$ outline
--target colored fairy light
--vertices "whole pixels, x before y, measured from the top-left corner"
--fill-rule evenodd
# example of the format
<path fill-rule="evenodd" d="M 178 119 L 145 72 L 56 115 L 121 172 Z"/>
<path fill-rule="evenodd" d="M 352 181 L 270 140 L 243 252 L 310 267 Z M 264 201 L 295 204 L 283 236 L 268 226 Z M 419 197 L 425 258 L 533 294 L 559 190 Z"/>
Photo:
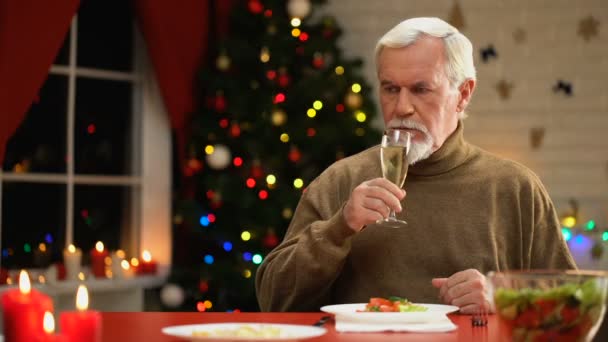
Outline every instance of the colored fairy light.
<path fill-rule="evenodd" d="M 233 160 L 233 165 L 236 167 L 238 167 L 242 166 L 243 162 L 243 159 L 239 157 L 235 157 Z"/>
<path fill-rule="evenodd" d="M 219 124 L 222 129 L 223 128 L 227 128 L 229 124 L 229 123 L 228 119 L 224 118 L 219 121 Z"/>
<path fill-rule="evenodd" d="M 223 248 L 226 252 L 230 252 L 233 248 L 233 244 L 231 242 L 227 241 L 223 243 Z"/>
<path fill-rule="evenodd" d="M 267 47 L 263 47 L 261 50 L 260 55 L 260 59 L 263 63 L 267 63 L 270 59 L 270 55 L 269 51 Z"/>
<path fill-rule="evenodd" d="M 568 241 L 572 238 L 572 234 L 570 229 L 565 227 L 563 228 L 562 229 L 562 233 L 565 240 Z"/>
<path fill-rule="evenodd" d="M 280 135 L 280 140 L 285 143 L 289 142 L 289 138 L 290 139 L 288 134 L 286 133 L 284 133 Z"/>
<path fill-rule="evenodd" d="M 246 261 L 251 261 L 252 259 L 252 253 L 248 252 L 244 252 L 246 253 L 243 253 L 243 259 Z"/>
<path fill-rule="evenodd" d="M 295 29 L 295 27 L 299 27 L 301 25 L 301 21 L 300 18 L 292 18 L 290 24 L 291 22 L 291 24 Z"/>
<path fill-rule="evenodd" d="M 209 213 L 207 216 L 209 223 L 214 223 L 216 221 L 216 217 L 213 213 Z"/>
<path fill-rule="evenodd" d="M 313 102 L 313 108 L 317 110 L 318 110 L 322 109 L 323 105 L 322 101 L 318 100 L 317 100 Z"/>
<path fill-rule="evenodd" d="M 46 252 L 47 250 L 46 244 L 42 243 L 41 242 L 38 246 L 38 249 L 42 252 Z"/>
<path fill-rule="evenodd" d="M 252 261 L 253 263 L 259 265 L 262 261 L 263 259 L 261 255 L 259 254 L 255 254 L 254 256 L 253 254 Z"/>
<path fill-rule="evenodd" d="M 248 178 L 246 181 L 246 185 L 248 188 L 252 188 L 255 187 L 256 183 L 256 181 L 252 178 Z"/>
<path fill-rule="evenodd" d="M 214 151 L 214 147 L 211 145 L 207 145 L 204 150 L 206 154 L 211 155 Z"/>
<path fill-rule="evenodd" d="M 602 236 L 602 240 L 604 241 L 608 241 L 608 231 L 604 231 L 606 232 L 603 232 Z"/>
<path fill-rule="evenodd" d="M 276 178 L 273 174 L 269 174 L 266 178 L 266 182 L 270 185 L 272 185 L 276 183 Z"/>
<path fill-rule="evenodd" d="M 82 211 L 81 209 L 81 215 L 83 218 L 87 218 L 89 215 L 89 213 L 87 209 L 83 209 Z"/>
<path fill-rule="evenodd" d="M 250 278 L 252 276 L 252 272 L 248 269 L 245 269 L 243 272 L 243 276 L 246 278 Z"/>
<path fill-rule="evenodd" d="M 204 303 L 205 308 L 207 309 L 211 309 L 213 305 L 211 301 L 207 300 L 205 300 Z"/>
<path fill-rule="evenodd" d="M 306 32 L 301 32 L 301 33 L 298 38 L 299 38 L 299 40 L 303 42 L 308 40 L 309 36 Z"/>
<path fill-rule="evenodd" d="M 356 83 L 355 83 L 351 86 L 351 90 L 355 93 L 359 93 L 361 90 L 362 89 L 360 84 Z"/>
<path fill-rule="evenodd" d="M 307 131 L 307 136 L 310 137 L 314 137 L 316 134 L 316 130 L 313 128 L 308 128 Z"/>
<path fill-rule="evenodd" d="M 206 193 L 206 197 L 209 199 L 213 199 L 215 195 L 214 191 L 212 190 L 208 190 Z"/>
<path fill-rule="evenodd" d="M 268 192 L 265 190 L 261 190 L 260 192 L 259 190 L 258 197 L 262 200 L 264 200 L 268 198 Z"/>
<path fill-rule="evenodd" d="M 571 228 L 575 226 L 576 224 L 576 218 L 573 216 L 568 216 L 564 218 L 563 217 L 562 224 L 566 227 Z"/>
<path fill-rule="evenodd" d="M 335 69 L 335 73 L 338 75 L 343 75 L 344 73 L 344 68 L 341 66 L 337 66 Z"/>
<path fill-rule="evenodd" d="M 4 258 L 8 258 L 9 254 L 9 253 L 8 249 L 3 249 L 2 252 L 2 257 Z"/>
<path fill-rule="evenodd" d="M 346 107 L 342 104 L 337 104 L 336 107 L 336 111 L 342 113 L 340 112 L 344 112 L 345 108 Z"/>
<path fill-rule="evenodd" d="M 48 234 L 45 234 L 45 241 L 50 244 L 53 243 L 53 238 L 51 234 L 50 233 L 46 233 Z"/>
<path fill-rule="evenodd" d="M 247 231 L 243 231 L 241 234 L 241 239 L 244 241 L 249 241 L 251 238 L 251 233 Z"/>
<path fill-rule="evenodd" d="M 595 228 L 596 224 L 593 220 L 591 220 L 587 222 L 586 227 L 587 230 L 593 230 Z"/>
<path fill-rule="evenodd" d="M 355 111 L 355 117 L 357 121 L 362 123 L 366 121 L 366 117 L 367 118 L 365 113 L 361 111 L 357 111 L 356 113 Z"/>
<path fill-rule="evenodd" d="M 23 249 L 24 247 L 24 252 L 26 253 L 30 253 L 31 251 L 31 245 L 29 243 L 25 243 Z"/>
<path fill-rule="evenodd" d="M 316 115 L 316 110 L 312 108 L 311 108 L 307 110 L 307 116 L 311 118 L 314 118 Z"/>
<path fill-rule="evenodd" d="M 301 31 L 297 28 L 293 28 L 291 32 L 292 36 L 298 38 L 301 33 Z"/>
<path fill-rule="evenodd" d="M 279 93 L 277 94 L 276 94 L 273 102 L 276 104 L 284 102 L 285 100 L 286 99 L 284 94 L 283 93 Z"/>
<path fill-rule="evenodd" d="M 266 73 L 266 77 L 270 80 L 274 80 L 275 79 L 277 74 L 275 70 L 268 70 Z"/>
<path fill-rule="evenodd" d="M 94 134 L 96 130 L 96 126 L 93 124 L 89 124 L 87 127 L 87 132 L 90 134 Z"/>
<path fill-rule="evenodd" d="M 196 306 L 197 310 L 197 311 L 202 312 L 204 312 L 206 309 L 204 303 L 205 302 L 199 301 Z"/>
<path fill-rule="evenodd" d="M 199 221 L 201 225 L 205 227 L 209 226 L 210 222 L 209 223 L 209 219 L 207 215 L 203 215 L 203 217 L 202 215 Z"/>
<path fill-rule="evenodd" d="M 294 187 L 298 189 L 302 187 L 303 185 L 303 180 L 299 178 L 298 178 L 296 179 L 295 179 L 293 183 Z"/>
<path fill-rule="evenodd" d="M 208 254 L 204 256 L 204 262 L 209 265 L 214 263 L 214 257 L 212 255 Z"/>

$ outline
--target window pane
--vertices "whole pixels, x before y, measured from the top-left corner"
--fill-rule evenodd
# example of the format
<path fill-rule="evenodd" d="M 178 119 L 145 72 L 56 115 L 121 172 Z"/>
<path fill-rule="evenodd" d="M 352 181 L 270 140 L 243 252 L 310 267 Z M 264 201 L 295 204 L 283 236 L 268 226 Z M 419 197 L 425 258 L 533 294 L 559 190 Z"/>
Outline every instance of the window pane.
<path fill-rule="evenodd" d="M 78 78 L 76 94 L 75 152 L 75 172 L 83 174 L 129 174 L 131 170 L 130 164 L 131 132 L 132 84 L 128 82 L 90 79 L 86 78 Z"/>
<path fill-rule="evenodd" d="M 133 16 L 130 1 L 116 0 L 111 1 L 85 0 L 81 2 L 78 14 L 78 39 L 77 58 L 79 66 L 125 71 L 132 71 L 133 41 Z"/>
<path fill-rule="evenodd" d="M 7 268 L 46 267 L 53 261 L 58 261 L 62 260 L 61 252 L 65 244 L 65 200 L 66 186 L 62 184 L 48 184 L 12 182 L 3 182 L 2 187 L 2 266 Z M 41 252 L 39 246 L 42 242 L 47 252 Z"/>
<path fill-rule="evenodd" d="M 33 172 L 64 173 L 66 169 L 65 157 L 66 153 L 66 130 L 68 81 L 66 76 L 58 75 L 49 75 L 42 87 L 37 98 L 26 114 L 23 121 L 7 144 L 5 157 L 2 170 L 18 172 Z"/>
<path fill-rule="evenodd" d="M 132 211 L 131 204 L 132 188 L 125 186 L 97 186 L 79 185 L 75 187 L 74 204 L 74 244 L 83 250 L 83 258 L 95 246 L 96 241 L 102 241 L 108 250 L 124 249 L 128 252 L 131 241 L 130 235 L 132 223 L 130 219 Z"/>

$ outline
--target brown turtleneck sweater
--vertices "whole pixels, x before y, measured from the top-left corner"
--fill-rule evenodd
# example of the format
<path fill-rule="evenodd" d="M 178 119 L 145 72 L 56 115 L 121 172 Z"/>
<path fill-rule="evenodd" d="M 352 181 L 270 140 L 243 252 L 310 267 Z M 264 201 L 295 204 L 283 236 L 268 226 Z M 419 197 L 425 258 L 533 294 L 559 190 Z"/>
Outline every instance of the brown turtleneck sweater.
<path fill-rule="evenodd" d="M 492 270 L 552 268 L 563 269 L 576 267 L 565 243 L 554 207 L 543 186 L 535 174 L 520 164 L 497 157 L 464 141 L 462 123 L 437 152 L 427 159 L 410 167 L 404 187 L 408 194 L 402 202 L 404 211 L 397 215 L 408 222 L 407 226 L 397 229 L 371 225 L 357 234 L 348 227 L 343 219 L 343 208 L 353 189 L 363 181 L 381 176 L 378 146 L 336 162 L 311 183 L 303 195 L 284 239 L 267 257 L 257 272 L 256 285 L 259 304 L 263 311 L 318 311 L 322 305 L 341 303 L 367 302 L 370 297 L 402 296 L 415 302 L 438 303 L 438 291 L 430 285 L 433 277 L 447 277 L 459 271 L 474 268 L 485 274 Z"/>

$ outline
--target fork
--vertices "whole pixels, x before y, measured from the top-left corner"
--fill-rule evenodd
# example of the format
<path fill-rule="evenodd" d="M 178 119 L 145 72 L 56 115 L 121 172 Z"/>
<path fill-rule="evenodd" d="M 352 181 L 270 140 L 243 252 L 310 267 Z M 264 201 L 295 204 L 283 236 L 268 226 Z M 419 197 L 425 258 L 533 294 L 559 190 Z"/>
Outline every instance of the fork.
<path fill-rule="evenodd" d="M 488 321 L 487 312 L 484 308 L 480 308 L 477 312 L 477 313 L 473 314 L 471 318 L 471 323 L 473 327 L 484 327 L 487 325 Z"/>

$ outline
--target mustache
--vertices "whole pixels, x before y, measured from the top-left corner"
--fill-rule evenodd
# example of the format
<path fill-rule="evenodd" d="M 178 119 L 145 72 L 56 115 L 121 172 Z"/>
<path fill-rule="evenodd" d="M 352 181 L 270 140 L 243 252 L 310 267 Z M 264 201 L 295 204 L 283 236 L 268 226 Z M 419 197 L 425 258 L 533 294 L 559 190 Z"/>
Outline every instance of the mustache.
<path fill-rule="evenodd" d="M 410 129 L 417 130 L 423 133 L 428 136 L 429 132 L 427 128 L 422 124 L 418 122 L 408 119 L 393 119 L 387 124 L 388 128 L 396 128 L 394 129 L 405 128 Z"/>

